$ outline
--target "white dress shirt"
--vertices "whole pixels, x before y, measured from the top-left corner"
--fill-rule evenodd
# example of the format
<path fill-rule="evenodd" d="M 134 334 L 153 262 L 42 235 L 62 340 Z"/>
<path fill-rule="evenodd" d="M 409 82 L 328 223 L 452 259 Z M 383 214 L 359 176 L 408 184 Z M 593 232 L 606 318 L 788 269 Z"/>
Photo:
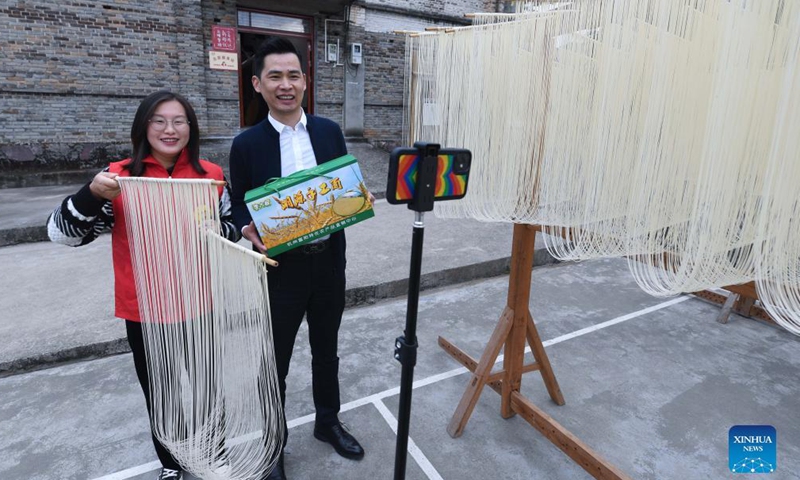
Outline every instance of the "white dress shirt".
<path fill-rule="evenodd" d="M 281 123 L 268 114 L 268 119 L 271 124 L 279 134 L 280 138 L 281 164 L 281 176 L 285 177 L 299 170 L 315 167 L 317 164 L 307 127 L 307 119 L 305 113 L 301 111 L 301 117 L 298 123 L 293 127 Z"/>
<path fill-rule="evenodd" d="M 281 176 L 285 177 L 297 171 L 310 168 L 317 166 L 316 158 L 312 146 L 309 134 L 306 127 L 307 123 L 307 119 L 305 113 L 301 109 L 301 117 L 298 123 L 293 127 L 283 124 L 275 119 L 271 114 L 268 114 L 268 120 L 273 127 L 279 134 L 280 142 L 281 164 Z M 317 243 L 328 239 L 330 235 L 326 235 L 310 243 Z"/>

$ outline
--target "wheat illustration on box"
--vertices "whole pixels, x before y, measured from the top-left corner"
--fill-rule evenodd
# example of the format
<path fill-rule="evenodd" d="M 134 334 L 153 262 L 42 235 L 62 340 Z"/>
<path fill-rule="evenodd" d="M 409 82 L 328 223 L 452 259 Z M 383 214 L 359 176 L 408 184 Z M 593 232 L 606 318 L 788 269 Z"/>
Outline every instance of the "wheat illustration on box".
<path fill-rule="evenodd" d="M 352 155 L 346 155 L 313 168 L 299 171 L 283 178 L 271 180 L 261 187 L 248 191 L 244 197 L 260 236 L 270 255 L 274 256 L 374 216 L 368 192 L 356 160 Z"/>

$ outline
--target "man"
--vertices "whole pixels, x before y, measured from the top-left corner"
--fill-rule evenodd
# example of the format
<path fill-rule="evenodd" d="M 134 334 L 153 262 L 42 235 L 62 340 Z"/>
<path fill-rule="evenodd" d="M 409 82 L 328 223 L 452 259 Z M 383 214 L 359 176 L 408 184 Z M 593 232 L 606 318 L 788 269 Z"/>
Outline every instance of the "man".
<path fill-rule="evenodd" d="M 312 383 L 316 417 L 314 435 L 317 439 L 330 443 L 339 454 L 347 458 L 361 459 L 365 452 L 356 439 L 344 429 L 338 419 L 340 405 L 338 371 L 338 332 L 344 307 L 345 287 L 345 237 L 343 231 L 338 231 L 323 239 L 276 256 L 280 266 L 269 270 L 269 291 L 275 352 L 282 404 L 285 404 L 286 379 L 295 338 L 304 315 L 307 319 L 312 357 Z M 328 119 L 304 114 L 301 103 L 307 86 L 297 51 L 288 40 L 274 37 L 263 44 L 253 59 L 253 87 L 265 100 L 269 108 L 268 118 L 235 137 L 231 148 L 230 159 L 233 219 L 245 237 L 262 253 L 266 252 L 244 202 L 244 192 L 262 185 L 269 179 L 288 175 L 298 170 L 309 168 L 347 154 L 344 137 L 338 125 Z M 278 463 L 267 479 L 285 479 L 282 453 Z"/>

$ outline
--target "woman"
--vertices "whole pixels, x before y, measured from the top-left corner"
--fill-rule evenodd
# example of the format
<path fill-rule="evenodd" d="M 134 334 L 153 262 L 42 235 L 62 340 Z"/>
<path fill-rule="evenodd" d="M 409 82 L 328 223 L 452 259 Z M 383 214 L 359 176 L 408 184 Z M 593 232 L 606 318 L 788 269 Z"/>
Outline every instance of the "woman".
<path fill-rule="evenodd" d="M 194 109 L 183 96 L 166 91 L 160 91 L 147 96 L 138 107 L 131 129 L 132 158 L 112 163 L 75 194 L 67 197 L 48 219 L 47 226 L 50 240 L 70 246 L 80 246 L 90 243 L 100 234 L 110 230 L 112 234 L 112 248 L 115 278 L 115 315 L 125 320 L 128 341 L 132 350 L 136 372 L 150 412 L 149 379 L 137 299 L 119 184 L 114 178 L 121 176 L 139 176 L 163 178 L 210 178 L 223 181 L 223 173 L 218 165 L 199 159 L 199 129 Z M 222 235 L 233 242 L 239 241 L 240 236 L 231 219 L 229 188 L 221 186 L 219 205 Z M 158 478 L 180 480 L 183 475 L 182 468 L 153 434 L 155 449 L 163 467 Z"/>

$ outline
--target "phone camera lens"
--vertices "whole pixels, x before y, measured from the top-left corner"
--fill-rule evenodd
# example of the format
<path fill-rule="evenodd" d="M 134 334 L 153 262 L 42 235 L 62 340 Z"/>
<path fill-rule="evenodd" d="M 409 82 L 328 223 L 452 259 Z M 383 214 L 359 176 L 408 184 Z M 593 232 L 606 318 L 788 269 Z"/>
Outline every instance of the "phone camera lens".
<path fill-rule="evenodd" d="M 470 158 L 468 154 L 460 154 L 456 156 L 456 160 L 454 169 L 454 173 L 459 174 L 463 174 L 467 173 L 470 169 L 470 162 L 471 164 Z"/>

